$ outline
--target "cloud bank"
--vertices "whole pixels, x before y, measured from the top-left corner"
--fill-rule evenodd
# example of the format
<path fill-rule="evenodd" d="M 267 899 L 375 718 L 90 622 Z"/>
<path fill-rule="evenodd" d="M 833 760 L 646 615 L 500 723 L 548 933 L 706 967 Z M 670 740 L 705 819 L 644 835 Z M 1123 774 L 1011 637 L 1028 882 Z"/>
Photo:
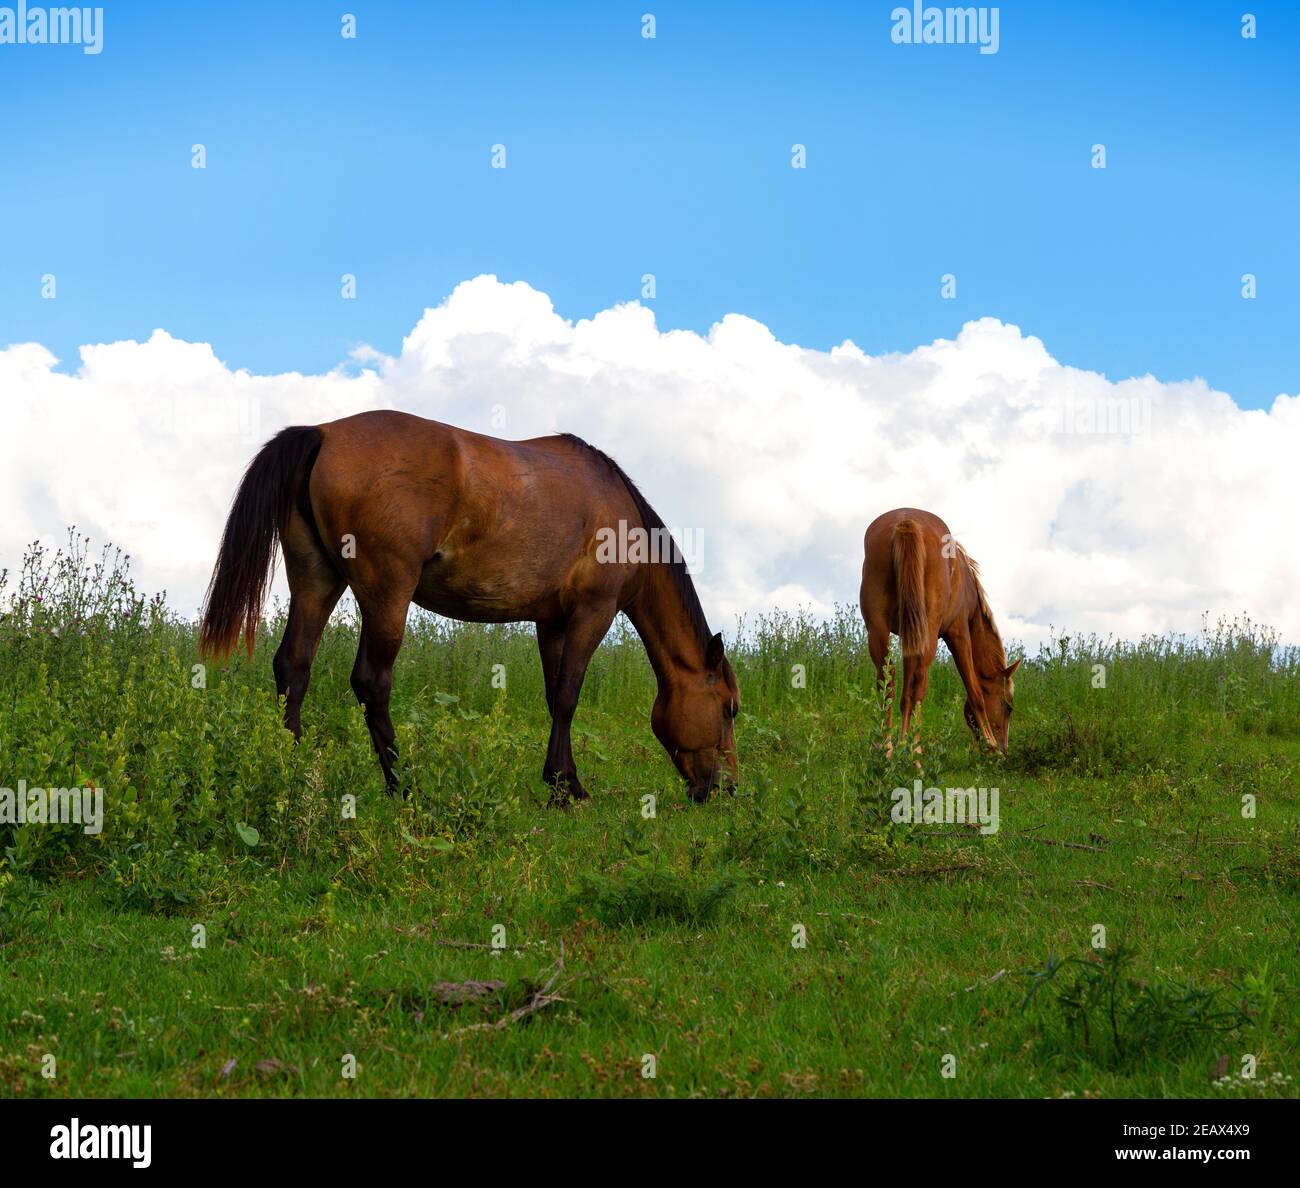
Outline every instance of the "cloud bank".
<path fill-rule="evenodd" d="M 850 341 L 825 353 L 778 341 L 764 325 L 737 313 L 726 316 L 705 335 L 657 329 L 652 309 L 632 302 L 575 322 L 559 316 L 544 292 L 480 275 L 424 314 L 394 358 L 365 347 L 329 375 L 257 375 L 228 369 L 206 344 L 183 342 L 158 329 L 149 339 L 83 347 L 76 374 L 56 372 L 57 359 L 39 343 L 0 349 L 0 566 L 13 568 L 30 540 L 61 541 L 69 523 L 130 553 L 138 580 L 188 614 L 199 605 L 238 476 L 261 441 L 286 424 L 320 422 L 371 408 L 396 408 L 506 438 L 574 431 L 619 459 L 669 525 L 692 534 L 702 600 L 714 626 L 731 630 L 737 615 L 803 607 L 820 614 L 857 599 L 864 528 L 878 513 L 906 504 L 936 511 L 979 562 L 1004 635 L 1033 644 L 1055 628 L 1124 636 L 1198 628 L 1202 616 L 1247 614 L 1300 642 L 1300 559 L 1290 543 L 1291 477 L 1300 453 L 1300 397 L 1279 395 L 1269 411 L 1245 411 L 1200 380 L 1164 384 L 1149 376 L 1117 382 L 1058 363 L 1038 339 L 987 317 L 909 353 L 869 356 Z"/>

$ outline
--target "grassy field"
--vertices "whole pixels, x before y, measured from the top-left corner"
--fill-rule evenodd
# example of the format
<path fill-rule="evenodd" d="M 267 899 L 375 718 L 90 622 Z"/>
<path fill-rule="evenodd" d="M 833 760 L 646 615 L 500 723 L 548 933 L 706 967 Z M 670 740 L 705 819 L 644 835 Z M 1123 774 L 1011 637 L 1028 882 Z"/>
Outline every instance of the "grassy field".
<path fill-rule="evenodd" d="M 978 753 L 962 725 L 960 683 L 948 663 L 935 667 L 919 764 L 925 786 L 999 788 L 1000 830 L 892 822 L 890 791 L 917 778 L 917 757 L 876 747 L 880 719 L 855 612 L 824 625 L 776 616 L 727 633 L 742 692 L 739 791 L 693 806 L 648 728 L 653 681 L 640 643 L 621 623 L 596 655 L 580 704 L 574 750 L 593 801 L 573 813 L 549 809 L 539 777 L 548 725 L 532 630 L 413 621 L 397 670 L 393 712 L 411 797 L 387 798 L 348 679 L 357 633 L 345 618 L 330 626 L 315 667 L 300 746 L 282 729 L 269 671 L 278 625 L 259 640 L 254 661 L 196 672 L 194 628 L 133 591 L 118 565 L 34 550 L 0 591 L 0 787 L 93 785 L 105 789 L 104 831 L 92 837 L 75 825 L 0 826 L 0 1095 L 1201 1096 L 1295 1096 L 1300 979 L 1300 661 L 1250 623 L 1135 644 L 1061 638 L 1022 666 L 1008 761 Z"/>

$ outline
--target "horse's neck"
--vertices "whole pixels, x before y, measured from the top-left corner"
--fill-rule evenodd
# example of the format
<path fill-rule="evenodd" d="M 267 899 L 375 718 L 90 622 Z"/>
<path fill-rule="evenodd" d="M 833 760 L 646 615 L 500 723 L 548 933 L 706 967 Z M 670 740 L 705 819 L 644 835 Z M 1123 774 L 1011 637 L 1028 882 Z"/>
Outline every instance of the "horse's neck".
<path fill-rule="evenodd" d="M 969 631 L 971 640 L 973 659 L 978 673 L 985 678 L 1000 674 L 1005 665 L 1004 650 L 998 633 L 982 611 L 977 598 L 970 615 Z"/>
<path fill-rule="evenodd" d="M 641 638 L 661 690 L 669 686 L 678 675 L 702 669 L 704 661 L 703 646 L 697 636 L 667 564 L 651 563 L 645 565 L 641 588 L 636 597 L 625 607 L 625 612 Z"/>

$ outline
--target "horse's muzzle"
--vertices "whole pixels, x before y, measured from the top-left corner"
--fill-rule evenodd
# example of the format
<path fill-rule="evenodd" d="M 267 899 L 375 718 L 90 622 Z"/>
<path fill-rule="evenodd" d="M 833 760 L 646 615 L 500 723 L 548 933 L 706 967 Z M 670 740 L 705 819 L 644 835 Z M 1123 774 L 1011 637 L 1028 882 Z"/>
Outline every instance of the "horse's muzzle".
<path fill-rule="evenodd" d="M 704 804 L 714 790 L 721 790 L 733 794 L 736 789 L 736 782 L 722 772 L 718 772 L 706 783 L 689 787 L 687 792 L 695 803 Z"/>

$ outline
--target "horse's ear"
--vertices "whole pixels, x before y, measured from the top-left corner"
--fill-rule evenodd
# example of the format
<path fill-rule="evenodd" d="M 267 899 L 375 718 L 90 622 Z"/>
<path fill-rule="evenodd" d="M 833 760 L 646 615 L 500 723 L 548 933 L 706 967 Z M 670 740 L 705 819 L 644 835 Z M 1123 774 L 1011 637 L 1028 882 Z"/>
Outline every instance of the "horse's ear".
<path fill-rule="evenodd" d="M 724 647 L 722 635 L 718 633 L 712 636 L 707 645 L 705 659 L 705 668 L 711 671 L 719 669 L 724 657 Z"/>
<path fill-rule="evenodd" d="M 1008 679 L 1012 677 L 1019 667 L 1022 661 L 1023 657 L 1017 660 L 1003 671 L 1003 676 Z"/>

